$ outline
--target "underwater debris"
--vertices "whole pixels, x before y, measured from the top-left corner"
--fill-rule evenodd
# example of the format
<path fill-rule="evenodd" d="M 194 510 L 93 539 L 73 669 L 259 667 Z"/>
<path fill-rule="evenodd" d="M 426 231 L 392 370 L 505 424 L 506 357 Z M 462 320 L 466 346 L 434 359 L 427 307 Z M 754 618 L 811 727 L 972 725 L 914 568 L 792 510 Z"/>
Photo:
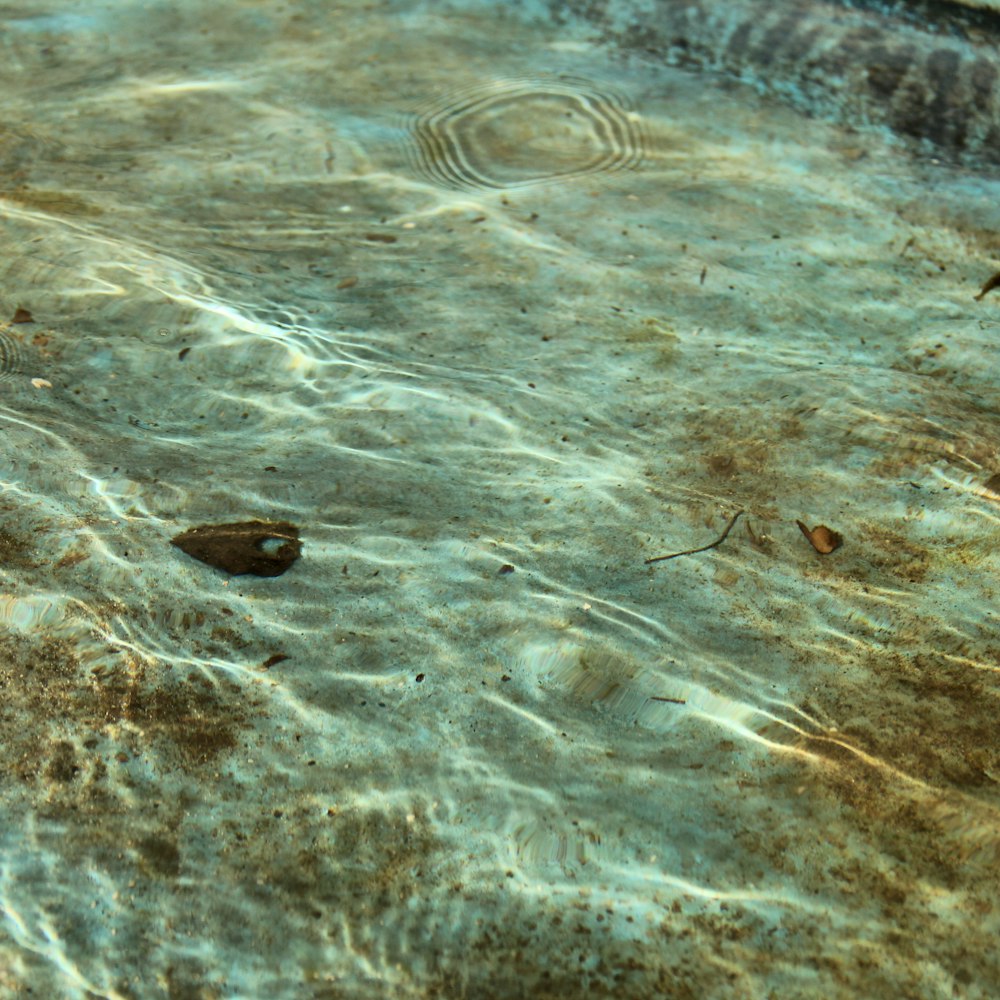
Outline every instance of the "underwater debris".
<path fill-rule="evenodd" d="M 717 547 L 725 540 L 734 525 L 740 516 L 745 512 L 741 509 L 733 516 L 718 539 L 708 545 L 665 555 L 651 558 L 645 560 L 645 564 L 650 564 L 704 551 Z"/>
<path fill-rule="evenodd" d="M 203 525 L 184 532 L 171 539 L 171 543 L 193 558 L 233 575 L 254 575 L 264 577 L 274 577 L 283 574 L 302 554 L 298 528 L 287 522 L 252 521 L 217 525 Z M 275 548 L 264 548 L 264 543 L 274 540 L 282 543 Z"/>
<path fill-rule="evenodd" d="M 15 312 L 10 322 L 13 324 L 30 323 L 35 322 L 30 311 L 22 307 L 18 307 Z"/>
<path fill-rule="evenodd" d="M 809 529 L 802 521 L 796 520 L 796 524 L 817 552 L 824 555 L 832 552 L 842 545 L 842 538 L 838 533 L 823 525 L 819 525 Z"/>
<path fill-rule="evenodd" d="M 986 294 L 1000 285 L 1000 272 L 995 272 L 983 285 L 979 293 L 973 297 L 976 302 L 981 301 Z"/>
<path fill-rule="evenodd" d="M 289 655 L 282 653 L 275 653 L 266 659 L 261 665 L 261 669 L 268 669 L 277 664 L 290 659 Z"/>

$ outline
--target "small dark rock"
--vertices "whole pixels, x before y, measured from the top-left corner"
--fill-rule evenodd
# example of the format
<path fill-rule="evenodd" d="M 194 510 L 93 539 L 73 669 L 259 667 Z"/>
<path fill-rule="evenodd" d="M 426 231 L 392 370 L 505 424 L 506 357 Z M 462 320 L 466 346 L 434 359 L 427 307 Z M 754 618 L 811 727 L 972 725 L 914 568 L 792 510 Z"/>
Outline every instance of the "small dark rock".
<path fill-rule="evenodd" d="M 171 543 L 193 558 L 233 575 L 250 574 L 263 577 L 273 577 L 281 575 L 300 557 L 301 551 L 298 528 L 287 522 L 252 521 L 218 525 L 205 525 L 193 528 L 171 539 Z M 277 547 L 263 547 L 270 540 L 281 542 Z"/>

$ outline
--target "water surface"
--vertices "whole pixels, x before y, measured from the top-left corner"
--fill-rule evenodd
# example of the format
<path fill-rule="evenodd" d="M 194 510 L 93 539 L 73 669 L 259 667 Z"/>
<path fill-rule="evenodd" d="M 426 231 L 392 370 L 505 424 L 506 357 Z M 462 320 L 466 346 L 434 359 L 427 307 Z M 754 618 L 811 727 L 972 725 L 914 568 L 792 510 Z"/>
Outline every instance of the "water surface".
<path fill-rule="evenodd" d="M 885 114 L 803 104 L 791 62 L 769 76 L 755 59 L 681 66 L 609 33 L 600 18 L 533 5 L 396 3 L 28 6 L 3 14 L 1 314 L 9 321 L 0 340 L 0 660 L 4 817 L 0 830 L 0 992 L 17 997 L 992 997 L 998 977 L 997 555 L 1000 387 L 992 359 L 1000 298 L 972 298 L 997 267 L 998 193 L 983 143 L 960 150 L 900 131 Z M 280 577 L 228 576 L 169 544 L 195 525 L 287 521 L 301 529 L 302 557 Z M 822 556 L 795 522 L 836 530 L 843 546 Z M 739 510 L 744 512 L 721 545 L 657 564 L 645 559 L 711 544 Z M 634 4 L 605 10 L 626 23 L 665 9 Z"/>

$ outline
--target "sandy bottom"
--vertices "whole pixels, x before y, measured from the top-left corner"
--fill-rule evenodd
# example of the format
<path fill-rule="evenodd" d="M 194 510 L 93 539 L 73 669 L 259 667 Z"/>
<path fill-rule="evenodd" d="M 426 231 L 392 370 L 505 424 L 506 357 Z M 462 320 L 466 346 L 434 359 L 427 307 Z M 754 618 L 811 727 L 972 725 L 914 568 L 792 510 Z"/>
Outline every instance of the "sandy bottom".
<path fill-rule="evenodd" d="M 1000 194 L 994 182 L 910 159 L 885 136 L 826 127 L 712 79 L 620 60 L 590 43 L 586 28 L 495 12 L 495 5 L 182 3 L 77 7 L 65 0 L 6 21 L 0 72 L 0 317 L 0 806 L 0 993 L 7 997 L 333 998 L 993 998 L 1000 976 L 997 559 L 1000 292 L 972 298 L 997 267 Z M 256 521 L 295 526 L 302 555 L 279 576 L 230 575 L 169 544 L 189 528 Z M 820 553 L 795 523 L 836 533 L 840 547 Z"/>

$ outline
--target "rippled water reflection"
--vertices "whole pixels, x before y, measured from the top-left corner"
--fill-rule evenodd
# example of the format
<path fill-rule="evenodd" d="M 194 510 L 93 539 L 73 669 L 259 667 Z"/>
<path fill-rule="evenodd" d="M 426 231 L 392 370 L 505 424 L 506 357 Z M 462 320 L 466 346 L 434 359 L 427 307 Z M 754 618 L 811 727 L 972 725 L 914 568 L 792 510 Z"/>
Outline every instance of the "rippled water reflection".
<path fill-rule="evenodd" d="M 642 120 L 628 106 L 624 99 L 609 90 L 594 89 L 587 81 L 563 77 L 550 79 L 498 80 L 437 99 L 431 106 L 414 114 L 410 127 L 415 168 L 433 182 L 452 188 L 506 188 L 573 178 L 579 175 L 633 168 L 641 163 L 643 152 Z"/>
<path fill-rule="evenodd" d="M 996 596 L 996 300 L 973 298 L 997 267 L 998 191 L 987 171 L 948 167 L 882 120 L 807 113 L 780 88 L 795 75 L 782 63 L 766 88 L 738 84 L 732 66 L 675 66 L 597 20 L 532 4 L 439 6 L 402 3 L 337 5 L 45 7 L 4 14 L 1 317 L 7 321 L 0 347 L 0 672 L 5 821 L 0 829 L 0 994 L 64 997 L 990 997 L 997 978 L 998 795 Z M 287 526 L 270 542 L 301 540 L 301 555 L 281 576 L 230 575 L 170 544 L 192 528 L 256 522 Z M 795 522 L 836 532 L 844 544 L 823 554 Z"/>

